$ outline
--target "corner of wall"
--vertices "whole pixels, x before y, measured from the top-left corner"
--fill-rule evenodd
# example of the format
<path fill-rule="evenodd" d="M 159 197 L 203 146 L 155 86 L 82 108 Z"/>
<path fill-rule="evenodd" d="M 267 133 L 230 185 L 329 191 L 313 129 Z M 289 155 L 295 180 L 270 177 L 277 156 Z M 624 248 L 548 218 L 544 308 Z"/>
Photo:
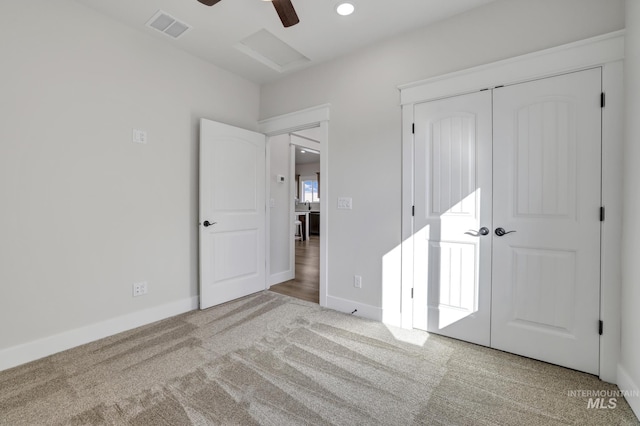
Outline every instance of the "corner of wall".
<path fill-rule="evenodd" d="M 617 380 L 618 386 L 624 395 L 625 399 L 629 404 L 636 416 L 636 417 L 640 418 L 640 387 L 634 381 L 621 364 L 618 364 L 618 369 Z"/>

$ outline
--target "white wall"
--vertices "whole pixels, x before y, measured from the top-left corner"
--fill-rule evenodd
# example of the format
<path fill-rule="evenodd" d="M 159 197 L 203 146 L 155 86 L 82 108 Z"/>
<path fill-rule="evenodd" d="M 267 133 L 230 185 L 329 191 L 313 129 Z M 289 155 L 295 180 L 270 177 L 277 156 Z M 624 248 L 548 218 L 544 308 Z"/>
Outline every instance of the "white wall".
<path fill-rule="evenodd" d="M 400 279 L 400 258 L 397 248 L 400 243 L 401 201 L 401 120 L 398 85 L 610 32 L 624 27 L 624 2 L 620 0 L 500 0 L 486 6 L 455 17 L 419 31 L 406 34 L 363 50 L 358 53 L 303 71 L 262 87 L 260 116 L 266 118 L 326 103 L 331 104 L 328 162 L 330 224 L 329 229 L 329 261 L 328 290 L 329 300 L 342 299 L 341 309 L 361 305 L 377 308 L 382 307 L 382 278 L 384 274 L 386 287 L 394 287 Z M 336 198 L 342 196 L 353 197 L 353 210 L 336 210 Z M 362 290 L 353 287 L 353 277 L 356 273 L 363 276 Z"/>
<path fill-rule="evenodd" d="M 285 134 L 269 138 L 270 168 L 269 178 L 270 192 L 270 199 L 274 201 L 270 208 L 270 271 L 269 284 L 273 285 L 295 277 L 290 258 L 290 242 L 293 226 L 290 208 L 293 196 L 290 192 L 291 182 L 295 180 L 295 176 L 290 176 L 290 138 L 289 134 Z M 277 175 L 285 175 L 285 182 L 279 184 L 276 180 Z"/>
<path fill-rule="evenodd" d="M 197 294 L 198 270 L 197 188 L 198 118 L 203 117 L 256 130 L 259 102 L 259 87 L 173 48 L 169 42 L 126 27 L 70 0 L 0 1 L 0 179 L 0 350 L 48 336 L 178 301 L 190 303 Z M 145 145 L 131 143 L 132 127 L 148 130 L 149 142 Z M 132 283 L 145 280 L 149 282 L 149 294 L 132 299 Z"/>
<path fill-rule="evenodd" d="M 310 143 L 317 142 L 319 150 L 319 141 L 322 136 L 320 127 L 314 127 L 312 128 L 296 131 L 292 133 L 292 141 L 299 142 L 304 145 Z M 300 139 L 305 139 L 301 142 Z"/>
<path fill-rule="evenodd" d="M 626 133 L 625 140 L 623 200 L 624 198 L 622 251 L 623 255 L 622 313 L 621 324 L 622 336 L 621 358 L 618 377 L 618 383 L 622 389 L 640 391 L 640 263 L 638 259 L 640 255 L 640 223 L 638 219 L 640 208 L 640 170 L 638 166 L 640 160 L 640 90 L 640 3 L 636 0 L 627 0 L 626 5 L 625 77 L 626 108 Z M 627 398 L 638 417 L 640 417 L 640 394 Z"/>

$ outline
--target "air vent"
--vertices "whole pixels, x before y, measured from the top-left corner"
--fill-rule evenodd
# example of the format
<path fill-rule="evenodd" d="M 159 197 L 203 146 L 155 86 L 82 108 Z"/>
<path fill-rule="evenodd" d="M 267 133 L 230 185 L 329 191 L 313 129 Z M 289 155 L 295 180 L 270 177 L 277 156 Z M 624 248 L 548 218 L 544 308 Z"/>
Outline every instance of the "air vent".
<path fill-rule="evenodd" d="M 146 26 L 154 29 L 174 39 L 177 39 L 183 35 L 192 28 L 192 27 L 185 23 L 178 20 L 164 11 L 158 10 L 149 20 L 146 24 Z"/>
<path fill-rule="evenodd" d="M 265 29 L 263 29 L 242 40 L 234 47 L 256 60 L 279 72 L 284 72 L 310 62 L 308 58 Z"/>

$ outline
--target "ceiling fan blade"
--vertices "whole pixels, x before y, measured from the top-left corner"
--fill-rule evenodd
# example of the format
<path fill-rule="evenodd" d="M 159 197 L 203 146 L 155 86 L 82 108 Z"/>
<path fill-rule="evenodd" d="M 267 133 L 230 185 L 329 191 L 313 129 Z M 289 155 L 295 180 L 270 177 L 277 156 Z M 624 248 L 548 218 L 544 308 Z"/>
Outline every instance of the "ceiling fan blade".
<path fill-rule="evenodd" d="M 222 0 L 197 0 L 201 3 L 207 6 L 212 6 Z"/>
<path fill-rule="evenodd" d="M 295 25 L 299 23 L 299 19 L 293 6 L 291 0 L 271 0 L 281 20 L 284 27 L 289 27 Z"/>

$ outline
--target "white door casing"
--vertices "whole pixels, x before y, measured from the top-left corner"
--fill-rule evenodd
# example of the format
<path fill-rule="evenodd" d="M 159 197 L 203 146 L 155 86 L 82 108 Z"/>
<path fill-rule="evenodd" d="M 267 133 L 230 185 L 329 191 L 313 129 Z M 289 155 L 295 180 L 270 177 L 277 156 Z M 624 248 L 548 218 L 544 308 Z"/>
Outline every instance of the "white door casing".
<path fill-rule="evenodd" d="M 492 347 L 594 374 L 599 372 L 600 234 L 601 179 L 601 68 L 588 70 L 494 89 L 494 227 L 516 232 L 500 236 L 494 234 L 493 260 Z"/>
<path fill-rule="evenodd" d="M 600 317 L 603 323 L 603 333 L 599 336 L 600 346 L 599 378 L 610 383 L 627 383 L 622 378 L 618 363 L 620 351 L 620 308 L 621 304 L 620 249 L 619 243 L 622 232 L 622 172 L 620 166 L 623 155 L 623 129 L 622 122 L 624 98 L 623 82 L 624 34 L 622 30 L 527 54 L 405 84 L 399 86 L 402 109 L 403 133 L 402 139 L 403 167 L 402 236 L 402 280 L 400 309 L 396 311 L 396 305 L 386 306 L 385 313 L 386 317 L 399 318 L 397 325 L 412 329 L 414 304 L 412 297 L 414 282 L 413 230 L 414 138 L 412 127 L 414 120 L 414 104 L 423 102 L 533 80 L 596 67 L 602 68 L 602 89 L 606 97 L 606 104 L 602 110 L 602 204 L 606 209 L 606 218 L 601 224 L 601 268 Z"/>
<path fill-rule="evenodd" d="M 272 136 L 299 131 L 319 126 L 318 138 L 320 142 L 322 157 L 320 165 L 321 179 L 321 190 L 324 195 L 328 194 L 330 185 L 328 180 L 329 172 L 328 162 L 330 105 L 325 104 L 295 112 L 265 119 L 259 122 L 259 130 L 268 136 Z M 329 220 L 330 212 L 328 200 L 328 195 L 320 198 L 320 210 L 323 212 L 320 217 L 320 271 L 319 298 L 320 306 L 338 309 L 335 303 L 329 303 L 328 290 L 328 248 L 330 244 L 329 227 Z"/>
<path fill-rule="evenodd" d="M 266 139 L 264 135 L 202 118 L 200 132 L 200 307 L 203 309 L 266 289 L 265 254 L 265 190 L 265 149 Z"/>
<path fill-rule="evenodd" d="M 473 93 L 415 105 L 415 149 L 414 290 L 414 327 L 488 346 L 490 342 L 491 260 L 491 210 L 492 194 L 491 171 L 491 91 Z"/>

